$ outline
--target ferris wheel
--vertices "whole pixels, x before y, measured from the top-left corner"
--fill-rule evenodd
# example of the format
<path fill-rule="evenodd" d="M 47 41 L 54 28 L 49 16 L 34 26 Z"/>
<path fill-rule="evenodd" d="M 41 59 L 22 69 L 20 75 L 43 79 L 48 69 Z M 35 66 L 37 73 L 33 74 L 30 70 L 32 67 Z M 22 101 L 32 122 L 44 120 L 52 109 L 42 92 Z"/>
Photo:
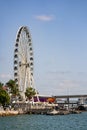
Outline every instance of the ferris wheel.
<path fill-rule="evenodd" d="M 27 87 L 33 87 L 33 69 L 34 61 L 33 54 L 32 41 L 30 33 L 27 27 L 26 26 L 22 26 L 18 31 L 16 39 L 15 47 L 14 52 L 14 79 L 19 88 L 20 93 L 23 95 L 25 92 Z"/>

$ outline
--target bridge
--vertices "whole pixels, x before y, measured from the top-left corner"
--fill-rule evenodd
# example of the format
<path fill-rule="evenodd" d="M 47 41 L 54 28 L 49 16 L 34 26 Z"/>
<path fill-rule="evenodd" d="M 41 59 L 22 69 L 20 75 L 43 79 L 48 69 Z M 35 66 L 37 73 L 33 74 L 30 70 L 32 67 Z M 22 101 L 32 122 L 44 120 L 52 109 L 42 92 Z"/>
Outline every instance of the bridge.
<path fill-rule="evenodd" d="M 87 98 L 87 95 L 60 95 L 58 96 L 52 96 L 55 98 Z"/>
<path fill-rule="evenodd" d="M 69 104 L 78 104 L 78 102 L 72 102 L 71 103 L 70 98 L 87 98 L 87 95 L 61 95 L 57 96 L 52 96 L 57 99 L 55 100 L 58 101 L 58 99 L 66 99 L 66 102 L 62 103 L 62 102 L 57 103 L 59 104 L 68 104 L 68 110 L 69 108 Z"/>

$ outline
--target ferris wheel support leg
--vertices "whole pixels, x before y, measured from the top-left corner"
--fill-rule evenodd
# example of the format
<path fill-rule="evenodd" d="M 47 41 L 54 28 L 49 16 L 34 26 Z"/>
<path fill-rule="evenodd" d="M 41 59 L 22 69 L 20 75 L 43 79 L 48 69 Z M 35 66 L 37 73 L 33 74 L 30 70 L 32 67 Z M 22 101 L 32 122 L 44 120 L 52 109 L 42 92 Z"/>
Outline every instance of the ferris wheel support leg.
<path fill-rule="evenodd" d="M 32 75 L 33 87 L 34 89 L 35 87 L 35 91 L 36 90 L 35 86 L 34 81 L 34 79 Z M 36 93 L 37 101 L 40 102 L 39 95 L 38 97 L 37 90 Z"/>
<path fill-rule="evenodd" d="M 22 100 L 25 100 L 25 96 L 24 92 L 20 92 L 20 94 L 22 98 Z"/>

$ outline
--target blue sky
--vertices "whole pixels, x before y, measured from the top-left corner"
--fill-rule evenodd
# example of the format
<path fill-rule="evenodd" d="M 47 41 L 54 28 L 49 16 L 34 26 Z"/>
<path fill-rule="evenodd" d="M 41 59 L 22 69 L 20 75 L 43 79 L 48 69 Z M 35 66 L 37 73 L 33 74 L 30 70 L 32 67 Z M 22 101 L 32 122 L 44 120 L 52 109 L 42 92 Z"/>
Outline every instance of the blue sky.
<path fill-rule="evenodd" d="M 33 45 L 34 53 L 34 73 L 35 85 L 38 90 L 41 94 L 60 95 L 65 94 L 87 94 L 87 1 L 85 0 L 21 0 L 14 0 L 16 1 L 8 0 L 9 1 L 4 0 L 0 0 L 0 81 L 6 83 L 9 79 L 13 78 L 13 59 L 14 47 L 16 36 L 16 34 L 20 26 L 25 25 L 23 26 L 28 26 L 32 36 Z"/>

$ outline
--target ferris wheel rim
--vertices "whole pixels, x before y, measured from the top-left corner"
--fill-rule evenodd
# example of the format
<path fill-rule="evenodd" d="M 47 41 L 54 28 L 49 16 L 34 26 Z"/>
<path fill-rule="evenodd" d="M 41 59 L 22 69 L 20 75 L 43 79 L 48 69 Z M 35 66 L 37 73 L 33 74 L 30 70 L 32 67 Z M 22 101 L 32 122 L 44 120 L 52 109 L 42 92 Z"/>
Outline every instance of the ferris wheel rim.
<path fill-rule="evenodd" d="M 15 46 L 14 53 L 14 78 L 17 84 L 20 85 L 19 83 L 19 79 L 22 78 L 22 80 L 28 75 L 32 77 L 33 75 L 33 70 L 34 66 L 33 68 L 34 63 L 33 58 L 34 60 L 33 55 L 33 51 L 32 42 L 31 35 L 27 26 L 21 26 L 18 31 L 17 33 Z M 25 72 L 30 71 L 29 74 Z M 21 76 L 22 74 L 23 76 L 23 77 Z M 24 42 L 25 44 L 22 43 Z M 20 48 L 21 46 L 21 50 Z M 28 82 L 27 80 L 26 82 Z M 24 89 L 23 91 L 25 91 Z M 26 74 L 23 74 L 24 73 Z"/>

